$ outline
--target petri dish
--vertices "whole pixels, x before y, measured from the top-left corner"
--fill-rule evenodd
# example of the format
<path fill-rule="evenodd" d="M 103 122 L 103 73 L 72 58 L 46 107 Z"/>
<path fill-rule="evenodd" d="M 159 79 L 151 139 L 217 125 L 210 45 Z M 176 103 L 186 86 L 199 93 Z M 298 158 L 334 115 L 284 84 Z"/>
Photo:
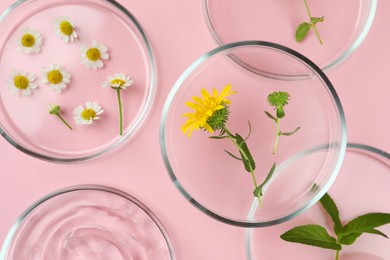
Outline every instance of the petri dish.
<path fill-rule="evenodd" d="M 145 122 L 154 102 L 156 78 L 155 63 L 149 40 L 137 19 L 124 7 L 114 0 L 28 0 L 26 1 L 17 1 L 0 16 L 0 27 L 2 31 L 0 38 L 0 61 L 2 65 L 0 69 L 0 133 L 9 143 L 26 154 L 47 161 L 62 163 L 87 161 L 102 156 L 119 147 L 137 135 Z M 37 87 L 30 96 L 14 95 L 9 90 L 6 83 L 14 69 L 24 72 L 35 74 Z M 104 66 L 100 69 L 90 69 L 80 62 L 82 46 L 91 46 L 93 41 L 104 44 L 108 49 L 109 59 L 104 61 Z M 119 132 L 119 109 L 116 90 L 102 87 L 108 76 L 116 73 L 124 73 L 134 79 L 134 85 L 120 92 L 123 110 L 123 136 Z M 61 64 L 63 69 L 71 75 L 70 83 L 61 93 L 51 90 L 48 84 L 42 83 L 43 71 L 52 64 Z M 104 111 L 100 118 L 91 125 L 77 125 L 73 117 L 73 109 L 89 101 L 98 103 Z M 43 42 L 40 53 L 26 54 L 18 51 L 16 42 L 25 28 L 35 29 L 43 36 Z M 78 38 L 73 42 L 66 43 L 56 36 L 54 21 L 60 16 L 67 16 L 75 23 Z M 61 115 L 73 128 L 72 132 L 58 118 L 48 113 L 48 106 L 53 103 L 61 106 Z"/>
<path fill-rule="evenodd" d="M 151 259 L 162 260 L 175 259 L 173 249 L 168 234 L 159 220 L 146 206 L 132 196 L 122 191 L 110 187 L 94 185 L 84 185 L 65 188 L 49 194 L 36 202 L 21 215 L 9 232 L 2 247 L 0 259 L 119 259 Z"/>
<path fill-rule="evenodd" d="M 313 61 L 326 73 L 346 60 L 360 45 L 366 37 L 370 29 L 375 16 L 377 0 L 349 0 L 340 2 L 336 0 L 324 1 L 307 1 L 312 17 L 324 17 L 324 22 L 318 23 L 317 28 L 324 44 L 321 45 L 312 29 L 301 43 L 295 42 L 295 31 L 298 25 L 309 20 L 304 1 L 300 0 L 285 0 L 269 1 L 247 0 L 238 2 L 233 0 L 202 0 L 204 15 L 207 25 L 215 41 L 220 45 L 232 42 L 250 40 L 260 40 L 278 43 L 298 51 Z"/>
<path fill-rule="evenodd" d="M 337 179 L 328 192 L 338 206 L 341 220 L 343 224 L 361 215 L 373 212 L 390 212 L 390 206 L 387 199 L 390 195 L 388 184 L 390 180 L 390 154 L 383 150 L 367 145 L 356 143 L 348 143 L 346 154 L 342 168 Z M 332 222 L 319 203 L 305 213 L 294 219 L 276 226 L 262 229 L 247 229 L 245 235 L 246 259 L 311 259 L 326 260 L 335 258 L 335 251 L 283 241 L 279 235 L 296 226 L 308 224 L 317 224 L 325 227 L 330 235 L 334 236 Z M 349 259 L 370 260 L 389 259 L 388 240 L 382 237 L 369 234 L 362 234 L 353 245 L 344 246 L 340 254 L 340 259 Z M 388 235 L 390 232 L 390 225 L 384 225 L 377 229 Z M 297 154 L 296 158 L 308 156 L 311 152 Z M 317 147 L 323 151 L 327 146 Z M 251 212 L 247 217 L 251 218 Z"/>
<path fill-rule="evenodd" d="M 160 127 L 160 144 L 162 156 L 169 175 L 173 183 L 187 200 L 201 211 L 218 220 L 231 225 L 246 227 L 265 227 L 289 220 L 316 203 L 331 185 L 336 177 L 344 156 L 346 141 L 345 119 L 341 104 L 331 83 L 325 75 L 314 63 L 291 49 L 273 43 L 256 41 L 243 41 L 224 45 L 206 53 L 189 66 L 177 80 L 165 102 Z M 249 220 L 247 216 L 253 201 L 254 183 L 241 162 L 230 157 L 225 151 L 240 156 L 232 141 L 226 138 L 219 140 L 210 139 L 206 131 L 194 131 L 189 139 L 181 129 L 187 119 L 182 115 L 191 111 L 185 102 L 192 101 L 194 96 L 201 97 L 202 87 L 211 93 L 214 87 L 220 92 L 228 83 L 237 94 L 229 96 L 231 102 L 229 119 L 226 125 L 231 133 L 239 133 L 244 139 L 250 131 L 250 136 L 246 141 L 256 165 L 254 175 L 258 185 L 264 181 L 273 164 L 277 164 L 271 186 L 264 186 L 263 207 L 257 210 L 254 218 Z M 300 128 L 294 135 L 280 137 L 277 153 L 273 155 L 273 147 L 275 142 L 276 124 L 264 112 L 274 113 L 273 109 L 267 102 L 267 97 L 271 92 L 286 91 L 292 96 L 286 110 L 286 117 L 280 121 L 284 131 Z M 242 67 L 235 59 L 237 57 L 270 73 L 310 75 L 310 79 L 298 81 L 287 78 L 266 77 Z M 321 154 L 314 154 L 312 158 L 304 158 L 295 164 L 282 168 L 280 163 L 300 152 L 324 143 L 329 144 L 328 152 Z M 312 183 L 321 183 L 318 192 L 311 192 Z"/>

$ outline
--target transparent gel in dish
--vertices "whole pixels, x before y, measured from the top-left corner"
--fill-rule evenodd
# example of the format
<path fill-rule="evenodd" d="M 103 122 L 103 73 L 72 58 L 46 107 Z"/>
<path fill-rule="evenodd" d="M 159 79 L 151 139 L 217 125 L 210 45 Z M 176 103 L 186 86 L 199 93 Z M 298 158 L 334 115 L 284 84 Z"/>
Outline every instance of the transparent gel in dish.
<path fill-rule="evenodd" d="M 37 202 L 24 212 L 11 229 L 2 247 L 0 259 L 37 260 L 43 259 L 84 260 L 98 259 L 133 260 L 171 260 L 175 259 L 173 250 L 167 233 L 157 217 L 144 205 L 133 197 L 119 190 L 102 186 L 77 186 L 64 189 L 48 195 Z"/>
<path fill-rule="evenodd" d="M 390 153 L 368 145 L 353 143 L 348 143 L 345 159 L 337 179 L 328 192 L 338 206 L 341 220 L 343 224 L 361 215 L 373 212 L 381 212 L 390 213 L 390 205 L 388 201 L 390 194 L 388 186 L 390 182 Z M 328 260 L 335 259 L 336 251 L 295 243 L 287 242 L 281 239 L 280 235 L 294 227 L 307 224 L 318 224 L 326 228 L 330 234 L 334 236 L 332 221 L 319 203 L 298 217 L 282 224 L 264 229 L 247 229 L 245 243 L 247 260 L 274 259 L 305 259 Z M 340 259 L 351 260 L 379 260 L 390 259 L 389 242 L 385 237 L 369 234 L 362 234 L 353 245 L 344 245 L 340 255 Z M 328 146 L 324 145 L 312 150 L 297 154 L 291 161 L 286 161 L 287 165 L 302 157 L 309 156 L 313 153 L 325 152 Z M 388 235 L 390 234 L 390 225 L 388 224 L 377 229 Z M 253 211 L 249 213 L 248 218 L 252 218 Z"/>
<path fill-rule="evenodd" d="M 156 77 L 154 58 L 147 36 L 136 18 L 123 6 L 113 0 L 31 0 L 29 1 L 18 1 L 8 8 L 0 17 L 0 64 L 0 85 L 0 134 L 12 145 L 26 154 L 47 161 L 62 163 L 86 161 L 103 156 L 121 146 L 138 134 L 147 118 L 154 102 Z M 38 85 L 30 97 L 14 96 L 5 84 L 13 69 L 33 73 L 38 77 L 35 81 Z M 81 53 L 79 48 L 83 45 L 90 46 L 94 40 L 107 46 L 110 58 L 104 61 L 103 68 L 96 70 L 90 69 L 80 62 Z M 71 80 L 66 89 L 59 93 L 54 92 L 47 84 L 41 83 L 43 68 L 55 63 L 63 65 L 64 69 L 71 74 Z M 134 79 L 135 83 L 127 89 L 121 91 L 123 110 L 123 136 L 119 135 L 119 111 L 116 90 L 102 87 L 108 76 L 115 73 L 124 73 Z M 18 51 L 16 43 L 22 29 L 28 27 L 39 31 L 43 37 L 43 44 L 39 53 L 28 55 Z M 88 100 L 100 104 L 104 111 L 100 118 L 91 125 L 77 125 L 73 117 L 73 109 L 80 105 L 84 105 Z M 68 16 L 75 24 L 78 37 L 74 42 L 65 43 L 56 36 L 54 21 L 59 16 Z M 62 115 L 73 128 L 72 132 L 56 117 L 48 113 L 48 106 L 54 103 L 60 105 Z"/>
<path fill-rule="evenodd" d="M 307 0 L 312 17 L 324 17 L 324 22 L 316 24 L 324 45 L 320 44 L 312 28 L 304 41 L 297 43 L 295 39 L 295 30 L 300 23 L 310 21 L 303 0 L 278 0 L 274 1 L 260 0 L 245 0 L 241 1 L 229 0 L 202 0 L 204 14 L 207 25 L 213 37 L 219 45 L 238 41 L 253 40 L 271 41 L 291 48 L 303 54 L 313 61 L 325 72 L 329 71 L 347 59 L 360 45 L 366 37 L 370 29 L 375 16 L 377 0 L 335 0 L 319 1 Z"/>
<path fill-rule="evenodd" d="M 188 67 L 178 79 L 168 95 L 162 114 L 160 130 L 160 142 L 163 158 L 168 172 L 174 184 L 190 203 L 211 217 L 228 224 L 247 227 L 263 227 L 277 224 L 292 218 L 311 206 L 326 192 L 336 177 L 344 156 L 346 141 L 346 130 L 343 110 L 334 88 L 326 76 L 316 65 L 300 54 L 283 46 L 267 42 L 248 41 L 228 44 L 210 51 L 201 57 Z M 247 220 L 248 211 L 252 207 L 254 184 L 249 173 L 245 171 L 242 162 L 231 158 L 224 150 L 237 155 L 238 151 L 228 139 L 217 140 L 211 139 L 206 131 L 194 131 L 189 139 L 180 129 L 186 120 L 183 114 L 193 111 L 185 103 L 193 100 L 193 96 L 201 96 L 201 89 L 205 87 L 210 93 L 214 87 L 220 92 L 227 84 L 231 84 L 232 90 L 238 93 L 227 98 L 231 101 L 229 121 L 226 126 L 233 133 L 246 137 L 249 131 L 248 120 L 251 125 L 251 136 L 246 140 L 256 164 L 255 174 L 258 184 L 264 180 L 272 165 L 276 162 L 275 179 L 263 197 L 263 208 L 256 211 L 255 218 Z M 288 91 L 291 96 L 289 104 L 285 108 L 286 116 L 281 121 L 281 131 L 291 131 L 299 126 L 300 130 L 292 136 L 280 138 L 277 154 L 272 153 L 276 129 L 275 122 L 267 117 L 263 111 L 274 113 L 273 109 L 267 102 L 267 95 L 275 91 Z M 330 144 L 326 152 L 311 158 L 305 159 L 282 169 L 279 164 L 294 154 L 324 143 Z M 269 78 L 242 66 L 241 62 L 268 72 Z M 306 80 L 293 80 L 289 77 L 272 77 L 276 74 L 281 75 L 293 74 L 300 75 Z M 309 192 L 314 183 L 320 183 L 321 189 L 316 193 Z"/>

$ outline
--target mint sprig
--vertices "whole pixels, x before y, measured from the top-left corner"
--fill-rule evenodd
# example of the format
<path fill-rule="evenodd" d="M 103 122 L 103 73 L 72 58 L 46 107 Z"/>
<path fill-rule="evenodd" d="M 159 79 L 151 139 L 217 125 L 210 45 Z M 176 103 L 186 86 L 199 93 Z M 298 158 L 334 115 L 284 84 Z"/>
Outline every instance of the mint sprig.
<path fill-rule="evenodd" d="M 342 245 L 350 245 L 354 243 L 358 237 L 365 233 L 379 235 L 388 238 L 386 234 L 376 229 L 376 228 L 390 223 L 390 213 L 370 213 L 356 217 L 343 226 L 341 222 L 338 209 L 333 199 L 327 193 L 321 198 L 320 202 L 323 207 L 332 220 L 333 222 L 333 229 L 335 236 L 331 236 L 325 228 L 319 225 L 304 225 L 293 228 L 281 235 L 282 240 L 289 242 L 299 243 L 323 248 L 336 250 L 336 255 L 335 259 L 339 260 L 339 254 L 342 249 Z"/>
<path fill-rule="evenodd" d="M 323 44 L 323 42 L 316 27 L 317 23 L 323 22 L 324 21 L 324 17 L 312 17 L 307 3 L 306 0 L 304 0 L 304 1 L 306 8 L 310 21 L 311 22 L 304 22 L 299 25 L 296 30 L 295 37 L 297 42 L 301 42 L 307 35 L 312 27 L 321 45 Z"/>

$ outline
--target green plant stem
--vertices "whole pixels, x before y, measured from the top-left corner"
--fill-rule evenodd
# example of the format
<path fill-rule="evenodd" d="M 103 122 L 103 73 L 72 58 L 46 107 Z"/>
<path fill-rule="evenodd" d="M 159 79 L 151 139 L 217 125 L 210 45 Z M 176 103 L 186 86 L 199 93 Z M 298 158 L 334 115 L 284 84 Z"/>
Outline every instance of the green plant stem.
<path fill-rule="evenodd" d="M 56 113 L 55 115 L 60 118 L 60 119 L 70 130 L 74 130 L 72 128 L 66 121 L 59 113 Z"/>
<path fill-rule="evenodd" d="M 339 256 L 340 250 L 338 250 L 337 249 L 336 254 L 335 260 L 338 260 L 339 258 Z"/>
<path fill-rule="evenodd" d="M 315 24 L 313 23 L 312 22 L 312 26 L 319 41 L 321 45 L 323 44 L 322 40 L 317 29 Z M 312 17 L 306 0 L 304 0 L 304 1 L 308 15 L 309 15 L 311 21 Z"/>
<path fill-rule="evenodd" d="M 116 88 L 118 100 L 119 109 L 120 123 L 120 134 L 122 137 L 123 131 L 122 115 L 122 106 L 121 99 L 120 90 L 122 90 L 118 87 L 119 88 Z"/>
<path fill-rule="evenodd" d="M 236 140 L 230 132 L 226 127 L 223 127 L 223 129 L 226 133 L 229 139 L 230 139 L 240 152 L 244 158 L 242 159 L 249 160 L 248 156 L 247 155 L 240 146 L 237 142 Z M 255 189 L 258 187 L 256 179 L 254 174 L 254 170 L 253 170 L 251 165 L 249 163 L 250 172 Z M 262 204 L 261 197 L 259 194 L 257 197 L 259 205 L 259 208 L 262 208 Z"/>
<path fill-rule="evenodd" d="M 280 132 L 280 119 L 278 118 L 277 117 L 275 121 L 276 123 L 276 134 L 274 146 L 273 150 L 273 154 L 276 154 L 277 149 L 279 140 Z"/>

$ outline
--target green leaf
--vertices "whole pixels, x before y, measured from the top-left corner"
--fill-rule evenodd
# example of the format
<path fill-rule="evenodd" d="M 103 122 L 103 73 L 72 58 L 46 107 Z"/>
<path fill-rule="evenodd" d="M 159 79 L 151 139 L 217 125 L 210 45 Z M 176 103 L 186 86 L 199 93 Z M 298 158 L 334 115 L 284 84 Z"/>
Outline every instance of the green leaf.
<path fill-rule="evenodd" d="M 267 116 L 268 117 L 276 122 L 277 120 L 277 118 L 275 117 L 270 113 L 266 111 L 264 111 Z"/>
<path fill-rule="evenodd" d="M 237 132 L 235 136 L 237 143 L 242 150 L 243 151 L 240 151 L 241 158 L 244 164 L 246 171 L 250 172 L 255 170 L 255 163 L 247 145 L 245 141 Z"/>
<path fill-rule="evenodd" d="M 295 37 L 297 42 L 301 42 L 304 39 L 311 28 L 312 25 L 310 23 L 304 22 L 298 26 L 296 30 Z"/>
<path fill-rule="evenodd" d="M 357 238 L 363 233 L 378 234 L 376 235 L 387 236 L 379 231 L 374 228 L 376 228 L 386 224 L 390 223 L 390 213 L 369 213 L 358 217 L 352 220 L 343 227 L 343 232 L 339 234 L 339 239 L 340 243 L 348 245 L 354 243 Z"/>
<path fill-rule="evenodd" d="M 224 139 L 229 137 L 227 136 L 220 135 L 218 136 L 209 136 L 210 139 Z"/>
<path fill-rule="evenodd" d="M 298 131 L 299 131 L 301 127 L 297 127 L 296 129 L 291 132 L 280 132 L 280 134 L 278 135 L 290 136 L 294 134 Z"/>
<path fill-rule="evenodd" d="M 312 24 L 314 24 L 314 25 L 318 23 L 319 22 L 323 22 L 324 20 L 324 16 L 320 17 L 311 17 L 311 19 L 310 19 Z"/>
<path fill-rule="evenodd" d="M 263 194 L 263 188 L 269 181 L 272 177 L 276 167 L 276 163 L 274 163 L 270 171 L 264 181 L 257 187 L 255 189 L 253 193 L 255 197 L 262 196 Z"/>
<path fill-rule="evenodd" d="M 337 250 L 342 250 L 342 245 L 338 244 L 335 238 L 330 236 L 327 232 L 326 229 L 321 226 L 317 225 L 305 225 L 303 226 L 299 226 L 292 229 L 288 231 L 281 235 L 282 239 L 289 242 L 299 243 L 323 248 Z"/>
<path fill-rule="evenodd" d="M 237 156 L 236 156 L 230 152 L 226 150 L 224 150 L 226 153 L 232 157 L 237 160 L 242 161 L 242 159 Z"/>
<path fill-rule="evenodd" d="M 334 224 L 334 231 L 338 236 L 343 230 L 343 226 L 342 226 L 339 214 L 339 211 L 334 201 L 330 196 L 329 194 L 325 193 L 325 194 L 320 200 L 320 202 L 322 206 L 326 211 L 331 218 Z"/>

